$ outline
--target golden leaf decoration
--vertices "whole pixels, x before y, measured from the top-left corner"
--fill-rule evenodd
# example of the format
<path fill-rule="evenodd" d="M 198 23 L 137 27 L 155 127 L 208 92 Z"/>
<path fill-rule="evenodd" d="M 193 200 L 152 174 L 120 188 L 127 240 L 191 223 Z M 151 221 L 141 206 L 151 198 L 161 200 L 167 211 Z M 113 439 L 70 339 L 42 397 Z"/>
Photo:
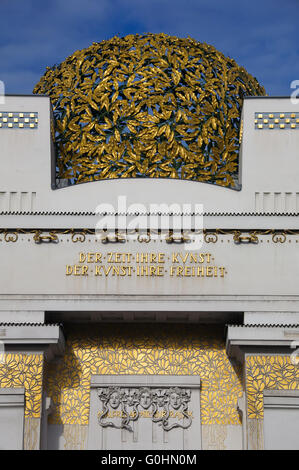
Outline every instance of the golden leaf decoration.
<path fill-rule="evenodd" d="M 57 156 L 57 178 L 65 178 L 72 184 L 103 179 L 143 177 L 187 179 L 235 188 L 238 174 L 239 133 L 241 108 L 244 95 L 265 95 L 265 90 L 258 82 L 232 59 L 226 57 L 213 47 L 190 38 L 179 38 L 162 34 L 137 35 L 114 37 L 76 52 L 59 65 L 48 69 L 34 89 L 35 94 L 49 94 L 54 109 Z M 183 169 L 191 160 L 197 163 L 187 172 Z M 113 161 L 104 157 L 114 153 L 119 157 Z M 130 158 L 130 151 L 136 156 L 134 161 Z"/>
<path fill-rule="evenodd" d="M 42 387 L 43 361 L 43 354 L 24 354 L 6 353 L 0 365 L 0 388 L 9 387 L 25 387 L 25 418 L 39 418 L 41 415 Z"/>
<path fill-rule="evenodd" d="M 138 326 L 110 325 L 92 326 L 69 326 L 67 332 L 67 342 L 65 355 L 59 362 L 47 365 L 45 377 L 47 393 L 51 396 L 54 410 L 50 417 L 51 423 L 74 424 L 88 424 L 89 410 L 90 379 L 92 374 L 118 374 L 199 375 L 201 380 L 201 418 L 203 424 L 240 424 L 240 418 L 237 411 L 237 400 L 242 394 L 241 373 L 232 366 L 227 356 L 221 328 L 168 325 L 156 327 L 155 325 Z"/>
<path fill-rule="evenodd" d="M 289 356 L 283 356 L 275 355 L 271 356 L 259 355 L 254 356 L 248 356 L 246 360 L 246 381 L 248 405 L 248 418 L 261 419 L 263 418 L 263 392 L 265 389 L 272 390 L 295 390 L 295 389 L 299 390 L 299 369 L 296 365 L 292 364 Z"/>

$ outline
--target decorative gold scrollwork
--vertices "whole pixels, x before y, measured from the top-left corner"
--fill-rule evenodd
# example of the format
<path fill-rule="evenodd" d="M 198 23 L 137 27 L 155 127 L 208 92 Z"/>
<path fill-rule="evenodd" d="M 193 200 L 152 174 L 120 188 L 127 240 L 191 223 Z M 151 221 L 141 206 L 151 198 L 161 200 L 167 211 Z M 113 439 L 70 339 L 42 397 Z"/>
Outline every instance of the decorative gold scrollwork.
<path fill-rule="evenodd" d="M 18 236 L 21 234 L 34 234 L 33 239 L 35 243 L 59 243 L 59 236 L 69 235 L 74 243 L 78 242 L 82 243 L 86 241 L 86 236 L 90 234 L 91 241 L 97 238 L 104 243 L 125 243 L 127 239 L 131 237 L 141 243 L 148 243 L 159 238 L 169 244 L 175 243 L 179 244 L 191 242 L 195 235 L 203 235 L 204 243 L 217 243 L 219 235 L 230 238 L 232 236 L 235 244 L 257 244 L 263 240 L 258 237 L 271 236 L 274 243 L 286 243 L 288 235 L 293 236 L 299 236 L 299 230 L 289 229 L 280 230 L 272 229 L 261 230 L 257 229 L 253 230 L 245 230 L 223 229 L 191 230 L 176 232 L 170 229 L 164 231 L 151 229 L 124 229 L 122 233 L 117 230 L 108 232 L 108 229 L 97 230 L 85 228 L 69 229 L 35 229 L 29 228 L 25 229 L 17 228 L 1 228 L 0 233 L 3 237 L 1 241 L 10 242 L 14 243 L 23 239 Z M 291 236 L 289 241 L 293 241 Z"/>
<path fill-rule="evenodd" d="M 186 243 L 190 243 L 191 241 L 190 237 L 183 232 L 179 235 L 174 234 L 173 231 L 170 231 L 168 236 L 165 239 L 166 243 L 170 244 L 175 243 L 179 244 Z"/>
<path fill-rule="evenodd" d="M 71 237 L 72 241 L 72 242 L 76 243 L 79 242 L 83 243 L 85 241 L 86 237 L 85 233 L 83 232 L 74 232 Z"/>
<path fill-rule="evenodd" d="M 287 238 L 285 233 L 281 232 L 279 233 L 274 233 L 272 236 L 272 241 L 275 243 L 285 243 L 286 239 Z"/>
<path fill-rule="evenodd" d="M 216 243 L 218 240 L 218 235 L 214 232 L 206 232 L 208 233 L 204 233 L 204 241 L 207 243 Z"/>
<path fill-rule="evenodd" d="M 36 244 L 45 243 L 58 243 L 59 241 L 57 234 L 51 231 L 50 230 L 49 235 L 40 235 L 43 233 L 42 230 L 36 230 L 33 238 Z"/>
<path fill-rule="evenodd" d="M 16 231 L 12 232 L 5 231 L 4 234 L 4 240 L 7 242 L 11 242 L 15 243 L 18 239 L 18 233 Z"/>
<path fill-rule="evenodd" d="M 257 244 L 259 240 L 255 232 L 251 233 L 250 232 L 248 236 L 241 236 L 241 232 L 239 231 L 235 231 L 234 234 L 233 239 L 236 244 L 246 243 L 250 243 Z"/>
<path fill-rule="evenodd" d="M 141 242 L 149 243 L 151 240 L 151 235 L 149 231 L 146 233 L 139 233 L 137 237 L 138 242 L 143 243 Z"/>
<path fill-rule="evenodd" d="M 125 234 L 116 231 L 112 233 L 105 232 L 106 234 L 106 236 L 105 236 L 101 239 L 102 243 L 106 244 L 109 243 L 125 243 L 126 241 L 126 239 Z"/>

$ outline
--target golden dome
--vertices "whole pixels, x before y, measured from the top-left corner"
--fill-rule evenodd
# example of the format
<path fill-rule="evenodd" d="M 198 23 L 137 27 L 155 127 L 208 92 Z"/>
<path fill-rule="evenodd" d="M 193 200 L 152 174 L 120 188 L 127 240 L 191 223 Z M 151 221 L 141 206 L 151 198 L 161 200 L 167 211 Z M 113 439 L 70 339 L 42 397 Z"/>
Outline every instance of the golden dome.
<path fill-rule="evenodd" d="M 179 38 L 162 34 L 145 34 L 114 38 L 93 44 L 87 48 L 76 52 L 59 65 L 48 69 L 34 89 L 34 93 L 49 94 L 54 109 L 57 153 L 57 178 L 68 178 L 70 184 L 111 178 L 145 177 L 176 178 L 213 183 L 234 188 L 238 167 L 240 114 L 244 95 L 265 95 L 265 90 L 258 82 L 232 59 L 226 57 L 212 46 L 187 38 Z"/>

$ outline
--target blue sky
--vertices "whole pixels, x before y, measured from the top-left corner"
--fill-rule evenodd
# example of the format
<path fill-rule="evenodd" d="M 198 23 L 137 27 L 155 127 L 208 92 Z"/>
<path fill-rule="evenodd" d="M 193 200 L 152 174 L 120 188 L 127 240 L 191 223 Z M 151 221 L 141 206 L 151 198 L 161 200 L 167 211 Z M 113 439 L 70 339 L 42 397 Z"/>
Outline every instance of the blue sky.
<path fill-rule="evenodd" d="M 0 80 L 4 81 L 7 94 L 30 94 L 47 66 L 59 63 L 76 50 L 84 48 L 91 44 L 117 35 L 122 36 L 133 33 L 158 32 L 184 37 L 190 36 L 199 41 L 211 44 L 228 56 L 233 58 L 259 80 L 269 95 L 290 95 L 290 82 L 299 78 L 299 0 L 111 0 L 0 0 Z"/>

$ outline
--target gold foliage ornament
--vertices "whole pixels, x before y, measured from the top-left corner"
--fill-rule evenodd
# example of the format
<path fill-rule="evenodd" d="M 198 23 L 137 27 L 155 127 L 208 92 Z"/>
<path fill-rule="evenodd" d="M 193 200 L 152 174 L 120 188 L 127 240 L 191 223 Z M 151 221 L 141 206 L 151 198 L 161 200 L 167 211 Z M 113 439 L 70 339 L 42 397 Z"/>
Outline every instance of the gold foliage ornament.
<path fill-rule="evenodd" d="M 119 375 L 123 374 L 160 375 L 199 375 L 201 380 L 201 416 L 202 424 L 241 424 L 237 408 L 237 400 L 242 395 L 241 370 L 231 364 L 225 350 L 222 328 L 214 326 L 213 327 L 182 325 L 160 325 L 148 324 L 142 325 L 118 324 L 68 326 L 65 330 L 68 338 L 64 357 L 59 362 L 46 364 L 45 383 L 48 395 L 52 398 L 52 411 L 50 422 L 54 424 L 88 425 L 89 416 L 90 385 L 91 375 L 96 374 Z"/>
<path fill-rule="evenodd" d="M 40 418 L 41 412 L 42 393 L 43 373 L 43 354 L 38 354 L 6 353 L 3 358 L 0 364 L 0 388 L 16 388 L 25 387 L 25 418 Z"/>
<path fill-rule="evenodd" d="M 162 34 L 136 34 L 121 38 L 117 37 L 97 43 L 76 52 L 59 65 L 48 69 L 34 89 L 34 93 L 46 94 L 50 96 L 54 110 L 57 157 L 57 178 L 65 178 L 72 184 L 105 179 L 137 177 L 174 178 L 212 183 L 237 189 L 240 118 L 242 102 L 245 95 L 265 95 L 265 91 L 258 82 L 232 59 L 226 57 L 213 47 L 190 38 L 179 38 Z"/>
<path fill-rule="evenodd" d="M 246 360 L 247 391 L 248 403 L 248 418 L 259 419 L 263 419 L 264 414 L 263 391 L 266 390 L 299 390 L 299 370 L 298 366 L 292 363 L 289 356 L 281 356 L 277 355 L 267 356 L 261 355 L 259 356 L 248 356 Z"/>

